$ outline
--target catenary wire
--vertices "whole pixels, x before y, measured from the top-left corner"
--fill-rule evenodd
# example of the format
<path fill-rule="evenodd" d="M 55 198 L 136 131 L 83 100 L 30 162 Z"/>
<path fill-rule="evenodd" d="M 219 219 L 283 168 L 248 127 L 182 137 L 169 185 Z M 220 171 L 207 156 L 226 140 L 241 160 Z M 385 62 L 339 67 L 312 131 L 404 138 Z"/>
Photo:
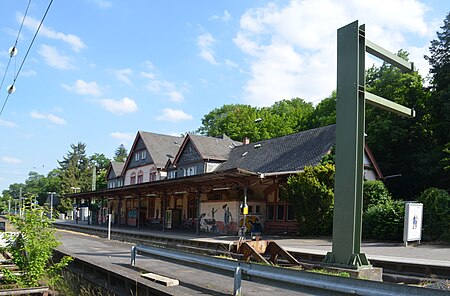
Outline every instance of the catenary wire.
<path fill-rule="evenodd" d="M 15 76 L 12 84 L 11 87 L 15 87 L 14 86 L 22 68 L 25 61 L 28 55 L 33 44 L 38 33 L 53 2 L 53 0 L 50 0 L 49 4 L 42 18 L 36 31 L 28 48 L 26 53 L 18 70 Z M 0 111 L 0 116 L 2 115 L 4 108 L 9 98 L 10 94 L 9 91 L 3 105 Z"/>
<path fill-rule="evenodd" d="M 25 13 L 23 17 L 21 25 L 17 34 L 17 35 L 13 48 L 16 48 L 17 46 L 18 40 L 20 36 L 21 31 L 23 27 L 24 22 L 27 15 L 27 13 L 31 3 L 31 0 L 29 0 Z M 3 76 L 2 81 L 0 84 L 0 89 L 3 89 L 3 84 L 8 71 L 11 60 L 13 56 L 11 54 L 7 65 L 5 72 Z"/>

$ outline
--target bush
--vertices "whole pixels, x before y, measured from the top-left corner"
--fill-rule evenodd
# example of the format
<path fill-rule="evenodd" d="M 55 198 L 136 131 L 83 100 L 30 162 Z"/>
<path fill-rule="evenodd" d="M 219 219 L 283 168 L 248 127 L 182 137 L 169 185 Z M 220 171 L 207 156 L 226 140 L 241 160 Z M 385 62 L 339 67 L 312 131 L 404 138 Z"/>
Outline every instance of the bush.
<path fill-rule="evenodd" d="M 13 215 L 9 215 L 10 222 L 20 234 L 17 238 L 13 235 L 7 235 L 8 242 L 5 250 L 12 254 L 12 261 L 17 266 L 21 273 L 19 276 L 7 269 L 1 269 L 4 275 L 3 280 L 7 283 L 15 283 L 21 287 L 33 287 L 37 286 L 44 281 L 51 283 L 58 278 L 57 272 L 65 267 L 73 258 L 66 256 L 57 263 L 51 262 L 53 255 L 53 250 L 60 244 L 55 234 L 55 229 L 51 227 L 51 220 L 46 216 L 43 208 L 37 205 L 32 205 L 32 198 L 25 203 L 23 210 L 23 218 Z"/>
<path fill-rule="evenodd" d="M 423 238 L 427 240 L 446 241 L 450 241 L 450 194 L 445 190 L 434 188 L 430 188 L 422 192 L 419 198 L 419 202 L 423 203 Z"/>
<path fill-rule="evenodd" d="M 369 206 L 363 217 L 363 237 L 380 240 L 387 240 L 402 241 L 403 237 L 403 228 L 404 222 L 405 206 L 402 201 L 394 201 L 389 198 L 383 203 L 373 205 Z"/>
<path fill-rule="evenodd" d="M 391 199 L 391 195 L 383 182 L 378 180 L 373 181 L 365 181 L 363 189 L 363 211 L 365 212 L 370 206 L 374 205 L 383 204 L 387 202 L 387 201 Z"/>
<path fill-rule="evenodd" d="M 335 167 L 331 164 L 305 167 L 302 173 L 289 177 L 287 184 L 282 193 L 282 198 L 292 204 L 294 207 L 300 235 L 331 235 L 333 215 L 334 189 L 334 177 Z"/>

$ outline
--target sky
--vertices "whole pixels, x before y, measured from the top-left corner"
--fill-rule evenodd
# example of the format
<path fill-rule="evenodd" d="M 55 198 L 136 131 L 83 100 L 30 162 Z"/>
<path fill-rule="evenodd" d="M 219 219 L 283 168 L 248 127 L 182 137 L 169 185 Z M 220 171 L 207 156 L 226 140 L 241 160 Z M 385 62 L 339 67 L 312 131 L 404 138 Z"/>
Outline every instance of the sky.
<path fill-rule="evenodd" d="M 32 40 L 51 0 L 32 1 L 25 18 L 25 13 L 29 0 L 0 0 L 0 73 L 4 81 L 0 91 L 0 104 L 5 106 L 0 118 L 0 193 L 14 183 L 23 183 L 31 170 L 46 176 L 70 150 L 70 145 L 80 142 L 87 144 L 87 155 L 102 153 L 110 159 L 121 143 L 129 150 L 138 130 L 173 135 L 194 131 L 200 127 L 203 116 L 225 104 L 247 104 L 260 107 L 272 105 L 276 101 L 298 97 L 315 104 L 332 93 L 336 84 L 336 30 L 356 20 L 366 25 L 366 38 L 393 52 L 403 49 L 410 53 L 410 57 L 425 79 L 429 69 L 427 61 L 423 58 L 450 8 L 449 0 L 384 0 L 372 1 L 350 0 L 245 1 L 205 0 L 190 1 L 178 0 L 155 1 L 145 0 L 84 0 L 70 1 L 54 0 L 36 37 Z M 10 59 L 9 50 L 14 44 L 18 35 L 16 56 Z M 7 87 L 12 84 L 18 72 L 14 93 L 8 96 Z M 366 62 L 369 66 L 380 62 L 368 55 Z"/>

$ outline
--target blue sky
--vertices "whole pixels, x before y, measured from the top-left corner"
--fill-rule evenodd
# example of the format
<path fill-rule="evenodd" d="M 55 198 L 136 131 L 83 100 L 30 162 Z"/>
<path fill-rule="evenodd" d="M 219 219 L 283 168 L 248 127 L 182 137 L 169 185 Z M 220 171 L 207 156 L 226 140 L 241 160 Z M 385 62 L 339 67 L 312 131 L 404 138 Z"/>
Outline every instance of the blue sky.
<path fill-rule="evenodd" d="M 406 49 L 422 74 L 428 73 L 428 66 L 423 57 L 450 7 L 448 0 L 389 0 L 367 1 L 356 0 L 242 1 L 207 1 L 89 0 L 67 1 L 55 0 L 52 5 L 15 84 L 16 90 L 10 97 L 0 118 L 0 192 L 15 182 L 24 182 L 30 170 L 44 174 L 56 167 L 69 150 L 70 144 L 81 142 L 87 144 L 87 154 L 102 153 L 111 158 L 116 148 L 122 143 L 129 149 L 138 130 L 177 135 L 197 129 L 201 124 L 201 118 L 210 111 L 225 104 L 241 103 L 256 106 L 268 106 L 279 100 L 300 97 L 315 104 L 335 90 L 336 72 L 336 30 L 357 19 L 366 25 L 366 38 L 392 51 Z M 2 0 L 0 12 L 0 72 L 5 81 L 0 92 L 0 101 L 2 106 L 7 96 L 6 87 L 11 84 L 49 2 L 41 0 L 32 2 L 18 41 L 18 54 L 12 59 L 7 73 L 6 69 L 9 59 L 8 50 L 15 41 L 29 0 Z"/>

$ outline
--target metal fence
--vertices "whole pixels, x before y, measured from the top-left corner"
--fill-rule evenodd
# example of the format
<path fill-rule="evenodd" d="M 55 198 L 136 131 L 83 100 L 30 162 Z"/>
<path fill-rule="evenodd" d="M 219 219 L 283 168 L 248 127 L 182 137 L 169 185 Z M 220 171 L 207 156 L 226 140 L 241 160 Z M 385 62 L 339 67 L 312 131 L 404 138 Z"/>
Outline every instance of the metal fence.
<path fill-rule="evenodd" d="M 239 262 L 234 260 L 205 256 L 172 250 L 153 247 L 136 245 L 131 248 L 131 265 L 135 265 L 137 254 L 147 255 L 160 257 L 185 263 L 189 263 L 203 267 L 213 268 L 228 272 L 230 275 L 234 273 L 234 295 L 242 295 L 241 284 L 242 274 L 267 281 L 318 289 L 317 290 L 320 296 L 320 290 L 344 294 L 373 296 L 388 295 L 431 295 L 435 296 L 446 295 L 450 295 L 447 291 L 411 286 L 356 279 L 304 271 L 286 268 L 256 264 Z"/>

